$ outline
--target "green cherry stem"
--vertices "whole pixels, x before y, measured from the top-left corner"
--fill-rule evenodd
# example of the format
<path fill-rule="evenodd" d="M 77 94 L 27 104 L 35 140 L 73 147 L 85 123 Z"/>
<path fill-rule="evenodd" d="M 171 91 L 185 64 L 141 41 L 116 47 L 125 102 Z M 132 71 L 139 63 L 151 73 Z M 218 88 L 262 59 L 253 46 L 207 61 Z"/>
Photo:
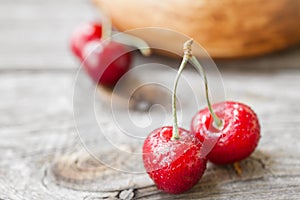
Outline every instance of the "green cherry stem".
<path fill-rule="evenodd" d="M 215 113 L 212 108 L 212 107 L 209 96 L 209 91 L 207 77 L 205 72 L 202 66 L 199 62 L 195 56 L 191 55 L 190 60 L 190 61 L 202 76 L 203 76 L 205 89 L 205 94 L 208 108 L 212 116 L 214 121 L 213 125 L 216 126 L 217 129 L 220 129 L 223 125 L 223 123 Z"/>
<path fill-rule="evenodd" d="M 113 41 L 129 46 L 132 46 L 138 49 L 144 56 L 148 56 L 151 55 L 151 49 L 147 43 L 143 40 L 139 38 L 122 32 L 123 33 L 118 33 L 114 36 L 112 38 Z"/>
<path fill-rule="evenodd" d="M 108 44 L 111 38 L 112 32 L 112 27 L 111 18 L 109 12 L 104 8 L 106 7 L 101 7 L 100 10 L 101 19 L 102 27 L 102 34 L 101 39 L 102 41 L 106 41 Z"/>
<path fill-rule="evenodd" d="M 128 34 L 117 32 L 117 33 L 112 31 L 112 26 L 111 19 L 109 14 L 106 10 L 102 8 L 101 10 L 102 16 L 102 38 L 101 40 L 107 42 L 105 43 L 109 43 L 111 40 L 128 46 L 132 46 L 138 49 L 143 54 L 141 55 L 147 56 L 151 55 L 151 49 L 147 43 L 143 40 L 139 38 Z"/>
<path fill-rule="evenodd" d="M 200 74 L 201 75 L 203 76 L 205 89 L 205 94 L 208 108 L 212 116 L 214 121 L 213 125 L 217 127 L 216 128 L 220 129 L 223 125 L 223 123 L 215 113 L 212 108 L 212 107 L 209 96 L 209 91 L 207 77 L 205 72 L 202 66 L 194 55 L 192 55 L 192 49 L 193 39 L 191 39 L 184 43 L 184 48 L 183 46 L 184 51 L 184 55 L 182 60 L 174 82 L 172 98 L 172 107 L 173 121 L 172 140 L 176 140 L 180 139 L 178 128 L 177 110 L 176 105 L 176 97 L 178 82 L 183 70 L 185 67 L 188 61 L 190 61 Z"/>
<path fill-rule="evenodd" d="M 181 76 L 182 72 L 191 56 L 192 56 L 191 51 L 191 46 L 193 42 L 193 40 L 191 39 L 184 43 L 183 47 L 184 51 L 184 55 L 182 60 L 178 71 L 176 76 L 173 88 L 172 99 L 172 107 L 173 121 L 172 138 L 170 139 L 175 140 L 176 140 L 180 139 L 178 128 L 177 109 L 176 102 L 176 98 L 177 88 L 180 76 Z"/>

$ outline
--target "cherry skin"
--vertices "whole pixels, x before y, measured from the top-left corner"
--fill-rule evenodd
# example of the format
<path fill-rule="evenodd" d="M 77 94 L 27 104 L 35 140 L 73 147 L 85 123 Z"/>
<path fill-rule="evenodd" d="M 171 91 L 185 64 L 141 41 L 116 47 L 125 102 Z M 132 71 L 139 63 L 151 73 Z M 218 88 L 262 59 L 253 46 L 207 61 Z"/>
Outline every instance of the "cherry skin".
<path fill-rule="evenodd" d="M 85 69 L 91 78 L 97 83 L 102 84 L 107 86 L 111 86 L 115 85 L 120 78 L 129 70 L 132 57 L 131 53 L 128 50 L 124 45 L 111 41 L 107 43 L 99 40 L 95 40 L 87 43 L 83 50 L 83 57 L 85 58 L 83 61 L 83 65 Z"/>
<path fill-rule="evenodd" d="M 260 138 L 260 127 L 259 122 L 257 116 L 252 109 L 248 106 L 244 104 L 236 102 L 230 102 L 220 103 L 213 105 L 213 108 L 216 113 L 216 115 L 223 119 L 223 126 L 220 131 L 218 131 L 212 125 L 213 120 L 209 111 L 208 108 L 199 111 L 193 118 L 191 124 L 191 132 L 195 134 L 199 139 L 202 142 L 210 137 L 209 134 L 218 134 L 215 132 L 219 132 L 221 134 L 215 145 L 207 156 L 208 160 L 216 164 L 228 164 L 236 162 L 246 158 L 254 151 L 257 145 Z"/>
<path fill-rule="evenodd" d="M 201 155 L 201 143 L 195 135 L 186 130 L 179 128 L 180 139 L 176 140 L 171 140 L 173 127 L 171 126 L 165 126 L 152 131 L 148 136 L 144 142 L 143 149 L 143 160 L 145 168 L 151 179 L 154 181 L 158 188 L 168 193 L 175 194 L 181 193 L 186 191 L 193 187 L 199 180 L 202 176 L 206 168 L 207 159 Z"/>
<path fill-rule="evenodd" d="M 71 36 L 71 40 L 70 41 L 71 45 L 71 49 L 74 54 L 75 55 L 80 59 L 82 59 L 83 58 L 82 53 L 82 51 L 85 45 L 89 42 L 95 40 L 100 40 L 102 35 L 102 28 L 101 24 L 89 22 L 90 23 L 85 23 L 78 26 L 74 31 Z"/>

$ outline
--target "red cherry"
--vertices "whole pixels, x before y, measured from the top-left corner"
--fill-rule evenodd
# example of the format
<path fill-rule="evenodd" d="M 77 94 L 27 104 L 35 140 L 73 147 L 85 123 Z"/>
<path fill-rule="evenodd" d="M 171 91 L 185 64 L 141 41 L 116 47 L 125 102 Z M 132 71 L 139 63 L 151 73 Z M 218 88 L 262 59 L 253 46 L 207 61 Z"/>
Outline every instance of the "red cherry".
<path fill-rule="evenodd" d="M 146 139 L 143 146 L 143 159 L 145 168 L 150 177 L 154 181 L 158 188 L 168 193 L 175 194 L 181 193 L 186 191 L 193 187 L 199 180 L 202 176 L 206 168 L 207 159 L 201 156 L 201 143 L 195 136 L 188 131 L 181 128 L 179 130 L 180 139 L 176 140 L 171 140 L 173 127 L 171 126 L 165 126 L 157 129 L 150 133 Z"/>
<path fill-rule="evenodd" d="M 227 164 L 236 162 L 246 158 L 254 151 L 257 145 L 260 138 L 260 127 L 259 122 L 257 116 L 252 109 L 248 106 L 244 104 L 236 102 L 225 102 L 213 105 L 213 109 L 220 118 L 223 119 L 223 127 L 221 128 L 220 137 L 216 144 L 206 158 L 212 162 L 216 164 Z M 216 130 L 211 129 L 213 120 L 210 113 L 207 108 L 200 111 L 193 117 L 191 125 L 191 132 L 197 135 L 197 136 L 202 142 L 209 137 L 209 129 L 211 134 L 215 134 Z"/>
<path fill-rule="evenodd" d="M 72 51 L 78 58 L 82 59 L 82 50 L 86 43 L 93 40 L 100 40 L 101 38 L 102 32 L 102 28 L 101 24 L 88 22 L 90 23 L 85 23 L 78 26 L 72 34 L 71 37 L 71 47 Z"/>
<path fill-rule="evenodd" d="M 115 85 L 120 78 L 129 70 L 132 58 L 131 54 L 125 46 L 119 43 L 111 41 L 109 43 L 105 43 L 99 40 L 95 40 L 87 43 L 83 50 L 83 57 L 85 58 L 83 61 L 83 65 L 85 69 L 92 79 L 97 83 L 108 85 Z"/>

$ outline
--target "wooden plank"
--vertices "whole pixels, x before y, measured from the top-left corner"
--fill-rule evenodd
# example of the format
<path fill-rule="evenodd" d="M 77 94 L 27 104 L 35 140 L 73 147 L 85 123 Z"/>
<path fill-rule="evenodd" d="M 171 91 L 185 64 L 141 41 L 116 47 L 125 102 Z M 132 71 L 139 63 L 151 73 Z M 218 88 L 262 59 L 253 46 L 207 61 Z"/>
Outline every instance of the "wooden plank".
<path fill-rule="evenodd" d="M 16 0 L 12 1 L 5 1 L 1 1 L 0 12 L 0 22 L 1 26 L 0 31 L 1 36 L 0 41 L 1 46 L 0 51 L 0 69 L 24 69 L 33 68 L 37 69 L 54 68 L 58 69 L 65 68 L 75 68 L 79 65 L 71 54 L 69 47 L 69 38 L 74 28 L 79 24 L 86 21 L 96 19 L 96 12 L 88 1 L 81 0 L 71 1 L 30 1 L 32 0 L 20 1 Z"/>
<path fill-rule="evenodd" d="M 242 162 L 243 173 L 242 177 L 237 176 L 231 166 L 220 167 L 209 164 L 208 168 L 203 178 L 192 190 L 184 194 L 174 196 L 165 194 L 157 190 L 144 173 L 140 175 L 124 173 L 103 166 L 89 157 L 77 140 L 73 119 L 71 103 L 74 73 L 66 71 L 42 71 L 38 72 L 10 71 L 0 73 L 0 91 L 1 95 L 0 108 L 1 112 L 0 123 L 0 152 L 2 156 L 0 163 L 0 199 L 89 199 L 116 198 L 128 195 L 140 199 L 186 199 L 190 198 L 217 199 L 240 199 L 243 195 L 250 199 L 298 199 L 300 192 L 299 133 L 299 128 L 298 124 L 300 116 L 299 97 L 299 87 L 300 70 L 279 70 L 254 72 L 256 71 L 226 70 L 222 72 L 228 98 L 242 101 L 251 105 L 256 111 L 260 117 L 263 135 L 257 150 L 250 158 Z M 118 165 L 122 163 L 119 157 L 112 157 Z M 277 95 L 274 91 L 281 91 Z"/>
<path fill-rule="evenodd" d="M 257 70 L 265 69 L 269 69 L 271 70 L 275 68 L 296 68 L 296 69 L 300 67 L 299 61 L 300 59 L 300 48 L 298 47 L 295 47 L 281 51 L 273 53 L 274 54 L 260 56 L 252 58 L 239 59 L 231 60 L 215 60 L 216 64 L 220 67 L 235 68 L 242 68 L 259 69 Z"/>

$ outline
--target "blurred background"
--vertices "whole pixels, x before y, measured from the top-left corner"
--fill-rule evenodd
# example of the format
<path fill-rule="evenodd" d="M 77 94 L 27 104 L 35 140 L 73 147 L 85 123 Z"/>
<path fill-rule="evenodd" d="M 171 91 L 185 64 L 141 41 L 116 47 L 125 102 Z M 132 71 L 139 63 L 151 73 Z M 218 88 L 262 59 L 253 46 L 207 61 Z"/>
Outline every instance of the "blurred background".
<path fill-rule="evenodd" d="M 69 48 L 69 42 L 70 36 L 75 27 L 83 22 L 92 21 L 100 18 L 99 9 L 89 1 L 80 0 L 50 1 L 44 1 L 28 0 L 24 1 L 12 0 L 1 0 L 1 48 L 0 67 L 6 69 L 10 68 L 23 69 L 27 68 L 34 69 L 46 68 L 59 69 L 70 69 L 77 65 L 76 61 L 71 55 Z M 265 66 L 280 67 L 298 67 L 298 63 L 294 62 L 294 58 L 299 57 L 299 51 L 296 47 L 292 50 L 277 53 L 270 59 L 256 57 L 252 59 L 246 59 L 246 62 L 235 59 L 234 62 L 226 61 L 217 63 L 221 66 L 242 67 L 246 66 L 255 67 Z M 222 37 L 220 32 L 214 38 Z M 137 17 L 140 13 L 131 13 Z M 118 7 L 126 9 L 123 4 Z M 145 21 L 145 26 L 149 24 L 149 21 Z M 250 36 L 254 38 L 258 36 L 254 34 Z M 117 5 L 118 1 L 111 1 L 114 3 Z M 123 11 L 120 15 L 127 13 Z M 138 24 L 134 27 L 142 26 Z M 273 42 L 276 43 L 276 37 Z M 268 62 L 267 66 L 264 62 Z M 292 3 L 289 7 L 292 7 Z M 194 24 L 193 20 L 191 23 Z"/>
<path fill-rule="evenodd" d="M 90 2 L 82 0 L 50 1 L 38 1 L 34 0 L 18 1 L 1 0 L 1 49 L 0 47 L 1 55 L 0 62 L 1 68 L 10 69 L 14 68 L 19 69 L 71 69 L 77 66 L 76 61 L 72 56 L 69 46 L 70 35 L 75 27 L 82 22 L 94 19 L 98 17 L 96 10 Z"/>

